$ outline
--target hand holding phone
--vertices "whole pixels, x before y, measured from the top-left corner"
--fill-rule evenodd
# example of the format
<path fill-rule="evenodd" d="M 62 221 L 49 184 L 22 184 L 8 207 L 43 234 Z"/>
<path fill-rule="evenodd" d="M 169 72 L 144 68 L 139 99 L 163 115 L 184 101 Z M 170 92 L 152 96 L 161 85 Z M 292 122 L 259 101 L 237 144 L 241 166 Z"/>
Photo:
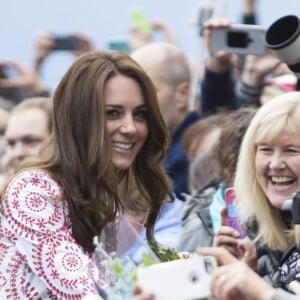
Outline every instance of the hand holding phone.
<path fill-rule="evenodd" d="M 0 78 L 10 79 L 18 76 L 19 74 L 18 70 L 15 68 L 10 64 L 0 63 Z"/>
<path fill-rule="evenodd" d="M 127 53 L 131 52 L 130 51 L 130 47 L 128 41 L 129 40 L 125 37 L 119 36 L 121 37 L 111 37 L 108 41 L 108 49 L 114 51 L 121 51 Z"/>
<path fill-rule="evenodd" d="M 265 54 L 266 50 L 265 39 L 265 28 L 260 25 L 237 24 L 233 24 L 228 27 L 216 27 L 212 29 L 212 49 L 214 52 L 221 51 L 225 51 L 231 53 L 249 55 L 247 54 L 257 55 L 261 55 Z"/>
<path fill-rule="evenodd" d="M 152 28 L 151 24 L 146 16 L 145 12 L 141 9 L 137 8 L 132 8 L 129 14 L 131 26 L 136 29 L 142 33 L 146 35 L 150 35 L 152 32 Z"/>
<path fill-rule="evenodd" d="M 68 51 L 77 50 L 77 49 L 79 45 L 79 41 L 76 35 L 70 34 L 72 35 L 60 35 L 62 36 L 57 35 L 53 35 L 53 43 L 52 50 L 58 51 L 59 50 L 64 51 Z"/>

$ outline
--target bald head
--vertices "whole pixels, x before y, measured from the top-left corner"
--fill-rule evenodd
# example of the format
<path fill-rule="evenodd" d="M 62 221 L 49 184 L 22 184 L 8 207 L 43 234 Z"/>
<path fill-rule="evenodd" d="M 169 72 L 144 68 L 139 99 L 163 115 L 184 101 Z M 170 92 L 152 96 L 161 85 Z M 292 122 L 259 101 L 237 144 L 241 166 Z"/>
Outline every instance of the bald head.
<path fill-rule="evenodd" d="M 161 111 L 167 126 L 171 134 L 175 131 L 188 114 L 188 102 L 190 90 L 190 68 L 184 53 L 180 48 L 172 44 L 161 42 L 153 42 L 139 48 L 132 52 L 131 56 L 145 71 L 151 79 L 156 87 L 158 99 Z"/>
<path fill-rule="evenodd" d="M 182 82 L 190 82 L 190 70 L 188 62 L 183 51 L 178 47 L 176 45 L 164 42 L 153 42 L 139 48 L 131 53 L 131 57 L 141 65 L 151 78 L 154 77 L 163 80 L 167 83 L 171 85 L 176 85 Z"/>

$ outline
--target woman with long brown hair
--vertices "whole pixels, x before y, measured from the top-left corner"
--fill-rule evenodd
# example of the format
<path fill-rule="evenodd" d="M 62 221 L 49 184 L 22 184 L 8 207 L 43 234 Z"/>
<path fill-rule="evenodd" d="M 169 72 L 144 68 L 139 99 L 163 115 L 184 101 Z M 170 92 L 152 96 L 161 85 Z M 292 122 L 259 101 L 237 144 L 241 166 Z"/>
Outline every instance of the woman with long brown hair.
<path fill-rule="evenodd" d="M 53 131 L 48 144 L 41 156 L 33 161 L 24 163 L 6 187 L 1 202 L 0 251 L 1 270 L 0 296 L 6 299 L 78 299 L 87 294 L 96 291 L 94 281 L 104 288 L 106 285 L 95 260 L 93 238 L 100 235 L 108 223 L 113 222 L 118 223 L 118 216 L 126 207 L 117 193 L 120 185 L 125 186 L 134 180 L 144 200 L 149 207 L 146 220 L 147 238 L 153 240 L 153 229 L 156 217 L 163 203 L 172 199 L 171 189 L 168 181 L 161 167 L 169 141 L 167 131 L 157 101 L 155 88 L 140 66 L 127 55 L 119 52 L 92 52 L 78 58 L 65 74 L 56 89 L 53 101 Z"/>

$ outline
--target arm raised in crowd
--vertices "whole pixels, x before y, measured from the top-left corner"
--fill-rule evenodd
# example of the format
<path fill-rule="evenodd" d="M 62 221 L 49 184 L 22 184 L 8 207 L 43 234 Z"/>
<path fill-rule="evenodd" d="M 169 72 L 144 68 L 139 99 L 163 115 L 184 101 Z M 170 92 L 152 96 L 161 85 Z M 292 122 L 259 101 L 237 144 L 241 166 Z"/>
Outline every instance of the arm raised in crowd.
<path fill-rule="evenodd" d="M 201 109 L 203 114 L 206 115 L 216 112 L 220 107 L 234 109 L 238 107 L 238 103 L 235 94 L 235 81 L 233 77 L 233 69 L 235 62 L 235 56 L 229 53 L 223 51 L 213 52 L 212 47 L 212 32 L 213 28 L 222 27 L 228 27 L 232 22 L 226 19 L 213 18 L 208 20 L 204 23 L 204 29 L 203 34 L 207 49 L 208 55 L 205 64 L 205 70 L 203 78 L 201 82 Z"/>
<path fill-rule="evenodd" d="M 55 46 L 55 35 L 47 31 L 39 33 L 35 41 L 35 45 L 34 46 L 35 50 L 34 57 L 34 68 L 38 74 L 40 72 L 43 64 L 47 57 L 57 50 Z M 76 40 L 76 48 L 67 50 L 76 57 L 88 52 L 95 50 L 92 41 L 88 36 L 84 34 L 79 32 L 69 34 Z"/>
<path fill-rule="evenodd" d="M 0 62 L 0 66 L 5 69 L 10 70 L 12 74 L 7 74 L 4 78 L 0 78 L 0 88 L 7 88 L 24 89 L 31 93 L 31 96 L 48 96 L 48 92 L 45 89 L 40 80 L 38 73 L 32 68 L 28 67 L 21 63 L 17 61 L 8 60 Z"/>

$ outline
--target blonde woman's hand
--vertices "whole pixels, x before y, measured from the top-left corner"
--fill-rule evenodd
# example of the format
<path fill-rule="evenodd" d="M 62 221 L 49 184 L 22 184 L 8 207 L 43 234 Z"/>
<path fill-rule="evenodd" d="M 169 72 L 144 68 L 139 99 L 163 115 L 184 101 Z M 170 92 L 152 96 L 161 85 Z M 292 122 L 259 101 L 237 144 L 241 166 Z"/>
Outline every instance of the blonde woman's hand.
<path fill-rule="evenodd" d="M 227 226 L 221 226 L 218 231 L 214 238 L 213 243 L 213 247 L 222 247 L 226 249 L 236 258 L 243 261 L 247 264 L 253 269 L 256 270 L 257 268 L 257 257 L 256 248 L 253 242 L 247 236 L 240 240 L 240 233 L 232 228 Z"/>
<path fill-rule="evenodd" d="M 254 270 L 256 271 L 257 269 L 257 254 L 255 244 L 246 236 L 245 238 L 237 240 L 237 249 L 239 254 L 237 258 L 240 260 L 241 260 Z"/>
<path fill-rule="evenodd" d="M 216 247 L 223 247 L 227 249 L 231 254 L 237 258 L 240 256 L 240 251 L 238 248 L 238 238 L 240 237 L 240 233 L 232 228 L 228 226 L 220 226 L 220 227 L 213 240 L 213 246 Z"/>

